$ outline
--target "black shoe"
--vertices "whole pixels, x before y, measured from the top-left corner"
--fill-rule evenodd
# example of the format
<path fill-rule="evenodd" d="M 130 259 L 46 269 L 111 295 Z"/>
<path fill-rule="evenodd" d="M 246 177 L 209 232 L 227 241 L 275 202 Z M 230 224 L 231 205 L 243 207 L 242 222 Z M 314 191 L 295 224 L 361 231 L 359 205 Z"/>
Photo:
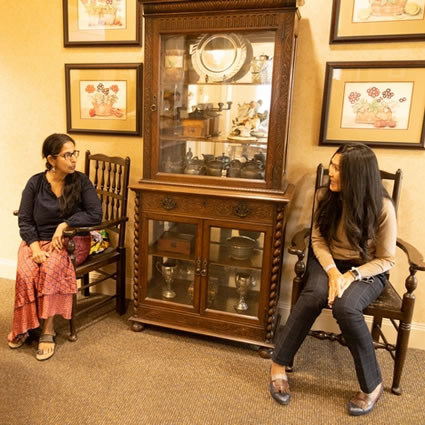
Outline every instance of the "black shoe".
<path fill-rule="evenodd" d="M 358 392 L 350 401 L 348 405 L 348 411 L 350 415 L 355 416 L 359 416 L 364 415 L 372 411 L 375 405 L 381 396 L 383 392 L 384 387 L 381 382 L 380 388 L 376 396 L 373 397 L 369 395 L 362 392 Z"/>
<path fill-rule="evenodd" d="M 290 401 L 290 397 L 289 384 L 286 375 L 282 374 L 271 377 L 269 388 L 270 393 L 274 400 L 283 405 L 287 405 Z"/>

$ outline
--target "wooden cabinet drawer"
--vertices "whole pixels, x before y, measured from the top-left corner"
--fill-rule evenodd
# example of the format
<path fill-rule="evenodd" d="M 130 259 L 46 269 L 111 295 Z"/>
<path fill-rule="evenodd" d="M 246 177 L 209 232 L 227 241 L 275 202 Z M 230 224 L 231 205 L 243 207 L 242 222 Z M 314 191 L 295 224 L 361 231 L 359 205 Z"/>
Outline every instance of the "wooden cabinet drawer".
<path fill-rule="evenodd" d="M 197 195 L 191 195 L 168 193 L 139 192 L 141 197 L 141 209 L 146 212 L 167 213 L 171 213 L 176 215 L 198 217 L 203 218 L 207 216 L 211 218 L 232 219 L 265 224 L 273 224 L 274 206 L 272 202 L 268 203 L 241 199 L 234 199 Z"/>

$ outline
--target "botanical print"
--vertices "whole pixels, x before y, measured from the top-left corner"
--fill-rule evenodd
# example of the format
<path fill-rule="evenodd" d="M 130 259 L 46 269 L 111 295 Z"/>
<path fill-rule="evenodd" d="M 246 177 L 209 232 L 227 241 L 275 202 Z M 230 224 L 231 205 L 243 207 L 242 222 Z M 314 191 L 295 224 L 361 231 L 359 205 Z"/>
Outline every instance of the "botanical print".
<path fill-rule="evenodd" d="M 127 111 L 126 105 L 127 81 L 80 81 L 80 113 L 81 119 L 120 119 L 125 120 Z"/>
<path fill-rule="evenodd" d="M 352 23 L 365 22 L 400 21 L 401 20 L 423 20 L 424 16 L 424 12 L 425 0 L 354 0 L 353 14 Z"/>
<path fill-rule="evenodd" d="M 121 29 L 126 28 L 126 0 L 78 0 L 78 24 L 79 30 L 108 29 Z"/>
<path fill-rule="evenodd" d="M 344 89 L 344 96 L 341 121 L 341 128 L 396 129 L 408 129 L 410 110 L 413 93 L 414 82 L 366 82 L 362 83 L 354 82 L 346 82 Z"/>

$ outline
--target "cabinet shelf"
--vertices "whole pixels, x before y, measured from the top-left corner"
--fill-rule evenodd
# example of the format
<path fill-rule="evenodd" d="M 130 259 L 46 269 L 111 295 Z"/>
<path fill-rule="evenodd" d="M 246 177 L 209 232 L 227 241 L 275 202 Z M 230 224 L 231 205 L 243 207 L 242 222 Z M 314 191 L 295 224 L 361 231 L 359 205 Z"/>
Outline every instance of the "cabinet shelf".
<path fill-rule="evenodd" d="M 231 258 L 230 253 L 230 247 L 222 244 L 214 243 L 210 243 L 209 260 L 209 264 L 213 264 L 222 265 L 243 269 L 261 270 L 262 266 L 263 257 L 263 253 L 261 249 L 254 249 L 252 255 L 248 259 L 244 260 L 239 260 Z"/>
<path fill-rule="evenodd" d="M 148 289 L 147 298 L 158 300 L 162 300 L 167 302 L 188 305 L 193 305 L 193 301 L 191 296 L 188 290 L 190 285 L 192 282 L 187 280 L 175 279 L 171 286 L 177 295 L 173 298 L 166 298 L 162 296 L 162 292 L 164 287 L 165 287 L 165 283 L 163 279 L 151 279 L 148 284 Z"/>
<path fill-rule="evenodd" d="M 160 138 L 161 144 L 166 144 L 180 142 L 204 142 L 217 144 L 221 144 L 225 143 L 231 145 L 239 145 L 243 144 L 250 145 L 258 145 L 267 146 L 267 138 L 258 138 L 255 140 L 234 139 L 217 137 L 199 137 L 176 135 L 171 136 L 169 135 L 163 136 L 163 134 Z"/>
<path fill-rule="evenodd" d="M 215 310 L 222 311 L 235 314 L 239 316 L 245 315 L 251 317 L 256 315 L 258 310 L 258 296 L 258 292 L 248 292 L 248 294 L 245 298 L 248 308 L 247 310 L 243 311 L 237 311 L 234 307 L 238 302 L 240 298 L 235 288 L 226 286 L 219 286 L 214 302 L 208 303 L 208 310 Z"/>
<path fill-rule="evenodd" d="M 148 251 L 148 255 L 159 257 L 164 257 L 191 262 L 195 261 L 193 257 L 176 252 L 161 250 L 158 247 L 158 246 L 157 242 L 149 246 Z"/>

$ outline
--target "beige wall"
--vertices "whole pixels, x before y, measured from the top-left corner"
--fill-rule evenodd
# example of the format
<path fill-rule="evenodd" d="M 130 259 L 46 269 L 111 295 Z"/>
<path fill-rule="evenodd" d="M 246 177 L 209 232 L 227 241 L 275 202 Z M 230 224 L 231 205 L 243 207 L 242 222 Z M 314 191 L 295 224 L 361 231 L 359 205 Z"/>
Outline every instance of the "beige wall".
<path fill-rule="evenodd" d="M 44 168 L 40 153 L 42 140 L 51 132 L 66 132 L 64 63 L 130 63 L 143 61 L 143 48 L 116 47 L 92 48 L 63 48 L 62 0 L 35 0 L 29 1 L 1 0 L 0 5 L 1 26 L 0 33 L 0 147 L 1 210 L 0 215 L 2 242 L 0 246 L 0 272 L 14 266 L 19 242 L 16 219 L 11 212 L 18 206 L 22 189 L 29 176 Z M 326 61 L 377 60 L 404 60 L 425 59 L 425 42 L 340 45 L 335 47 L 328 45 L 331 0 L 307 0 L 301 11 L 302 17 L 299 34 L 299 45 L 296 69 L 292 118 L 288 155 L 288 170 L 290 181 L 297 185 L 296 195 L 291 208 L 291 217 L 288 224 L 288 235 L 296 228 L 309 222 L 311 192 L 314 170 L 318 162 L 327 162 L 334 148 L 318 146 L 321 106 L 325 65 Z M 404 171 L 403 191 L 399 213 L 399 235 L 425 252 L 425 228 L 422 224 L 425 201 L 421 187 L 425 181 L 425 151 L 376 149 L 381 168 L 393 170 L 399 167 Z M 141 176 L 142 138 L 128 137 L 75 135 L 78 147 L 83 152 L 87 149 L 108 154 L 129 155 L 132 160 L 131 181 L 136 182 Z M 417 292 L 418 303 L 414 319 L 420 329 L 425 329 L 425 274 L 417 276 L 424 284 Z M 282 304 L 287 306 L 287 293 L 292 275 L 293 259 L 286 257 L 282 290 Z M 132 213 L 134 196 L 130 196 L 130 221 L 128 231 L 128 246 L 132 247 L 133 220 Z M 128 275 L 130 284 L 132 253 L 130 249 Z"/>

